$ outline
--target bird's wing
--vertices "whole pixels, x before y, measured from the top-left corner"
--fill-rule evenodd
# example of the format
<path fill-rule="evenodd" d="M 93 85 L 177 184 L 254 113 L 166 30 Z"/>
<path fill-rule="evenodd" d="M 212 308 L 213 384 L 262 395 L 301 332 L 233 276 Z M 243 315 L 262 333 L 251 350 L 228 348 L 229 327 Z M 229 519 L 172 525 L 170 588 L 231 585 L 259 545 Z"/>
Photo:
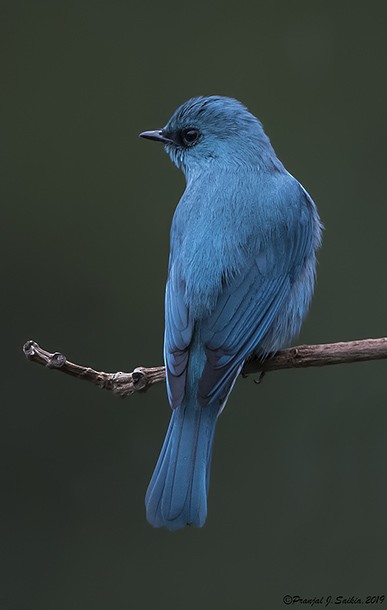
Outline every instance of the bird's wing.
<path fill-rule="evenodd" d="M 211 315 L 199 322 L 200 340 L 206 352 L 206 363 L 199 383 L 198 398 L 202 405 L 216 402 L 221 406 L 226 399 L 236 376 L 247 357 L 257 350 L 269 331 L 273 332 L 272 324 L 289 297 L 294 280 L 298 276 L 313 248 L 313 226 L 306 193 L 298 191 L 298 196 L 302 201 L 286 219 L 267 239 L 256 241 L 256 245 L 250 246 L 250 256 L 246 258 L 237 275 L 227 280 Z M 193 334 L 194 322 L 184 301 L 185 285 L 176 270 L 176 266 L 171 266 L 166 291 L 165 357 L 168 395 L 172 408 L 180 405 L 184 397 L 189 350 Z"/>
<path fill-rule="evenodd" d="M 164 348 L 164 357 L 166 369 L 166 378 L 168 398 L 172 408 L 175 408 L 181 404 L 185 393 L 186 374 L 188 361 L 189 349 L 192 337 L 194 324 L 184 300 L 185 285 L 178 273 L 175 266 L 171 265 L 169 271 L 169 275 L 166 288 L 165 303 L 165 325 Z"/>
<path fill-rule="evenodd" d="M 256 248 L 255 255 L 251 258 L 250 263 L 226 288 L 221 295 L 214 311 L 201 325 L 201 339 L 205 347 L 206 362 L 199 385 L 198 394 L 201 405 L 216 402 L 221 406 L 227 398 L 236 376 L 246 358 L 256 351 L 260 352 L 263 357 L 284 339 L 283 325 L 277 325 L 279 312 L 289 302 L 292 287 L 305 265 L 306 260 L 314 250 L 313 219 L 310 210 L 310 199 L 307 193 L 298 191 L 299 202 L 280 229 L 275 231 L 272 237 Z M 270 332 L 271 347 L 261 345 Z"/>
<path fill-rule="evenodd" d="M 257 349 L 269 331 L 277 315 L 289 296 L 291 285 L 289 274 L 285 273 L 273 278 L 265 277 L 261 272 L 255 260 L 247 273 L 235 280 L 222 295 L 219 300 L 215 311 L 201 326 L 201 337 L 205 347 L 206 357 L 206 362 L 199 385 L 198 394 L 199 401 L 203 405 L 217 401 L 221 406 L 226 399 L 236 375 L 246 358 Z"/>

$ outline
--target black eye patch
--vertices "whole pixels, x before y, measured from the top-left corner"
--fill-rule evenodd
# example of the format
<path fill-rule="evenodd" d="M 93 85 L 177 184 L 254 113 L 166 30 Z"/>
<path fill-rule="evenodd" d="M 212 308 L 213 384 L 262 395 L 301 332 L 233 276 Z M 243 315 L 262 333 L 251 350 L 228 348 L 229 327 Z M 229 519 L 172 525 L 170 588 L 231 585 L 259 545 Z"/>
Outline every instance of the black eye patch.
<path fill-rule="evenodd" d="M 201 132 L 197 128 L 189 127 L 180 130 L 166 133 L 165 131 L 164 135 L 172 140 L 176 145 L 188 148 L 194 146 L 199 140 L 201 136 Z"/>

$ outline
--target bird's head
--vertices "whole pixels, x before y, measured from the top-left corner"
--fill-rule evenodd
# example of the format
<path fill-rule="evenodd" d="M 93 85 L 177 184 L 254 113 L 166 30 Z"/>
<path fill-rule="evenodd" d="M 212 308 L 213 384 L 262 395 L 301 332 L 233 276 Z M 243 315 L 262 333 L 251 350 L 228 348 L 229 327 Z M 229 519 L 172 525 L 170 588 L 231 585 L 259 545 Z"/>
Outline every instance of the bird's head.
<path fill-rule="evenodd" d="M 235 99 L 219 96 L 193 97 L 178 108 L 167 123 L 162 129 L 142 132 L 141 137 L 161 142 L 175 164 L 185 172 L 197 169 L 202 170 L 214 164 L 230 167 L 230 164 L 243 165 L 252 163 L 258 165 L 265 161 L 265 157 L 271 157 L 274 152 L 259 120 L 249 112 L 245 106 Z"/>

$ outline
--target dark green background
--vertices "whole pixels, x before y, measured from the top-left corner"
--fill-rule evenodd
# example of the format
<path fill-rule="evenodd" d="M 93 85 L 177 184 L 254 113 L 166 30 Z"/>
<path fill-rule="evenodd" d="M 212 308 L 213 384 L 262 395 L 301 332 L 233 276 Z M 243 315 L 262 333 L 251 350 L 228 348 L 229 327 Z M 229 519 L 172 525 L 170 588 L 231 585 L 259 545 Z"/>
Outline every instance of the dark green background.
<path fill-rule="evenodd" d="M 157 3 L 15 0 L 1 3 L 3 158 L 1 165 L 2 266 L 1 401 L 4 481 L 1 485 L 3 584 L 0 596 L 1 610 L 70 610 L 283 608 L 282 596 L 387 595 L 387 411 L 386 362 L 376 362 L 317 370 L 272 373 L 259 388 L 250 379 L 238 382 L 217 429 L 206 527 L 172 533 L 152 529 L 145 521 L 144 496 L 169 418 L 164 386 L 123 401 L 92 386 L 27 363 L 20 346 L 29 338 L 78 362 L 111 371 L 162 363 L 163 293 L 166 276 L 169 224 L 185 182 L 158 145 L 137 139 L 138 131 L 162 126 L 176 107 L 191 95 L 218 93 L 238 97 L 261 118 L 279 156 L 314 196 L 326 227 L 313 308 L 303 328 L 300 342 L 325 342 L 386 335 L 386 88 L 386 2 L 279 2 Z"/>

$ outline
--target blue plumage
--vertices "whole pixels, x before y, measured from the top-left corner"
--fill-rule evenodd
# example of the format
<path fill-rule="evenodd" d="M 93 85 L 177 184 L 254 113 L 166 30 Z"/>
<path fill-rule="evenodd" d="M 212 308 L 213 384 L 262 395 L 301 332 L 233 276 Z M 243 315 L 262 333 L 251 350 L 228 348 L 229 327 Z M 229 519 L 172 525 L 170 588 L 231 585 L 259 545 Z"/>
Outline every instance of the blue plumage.
<path fill-rule="evenodd" d="M 215 425 L 245 360 L 255 352 L 262 357 L 287 345 L 299 331 L 313 293 L 317 250 L 321 240 L 321 225 L 315 205 L 308 194 L 277 158 L 260 122 L 239 101 L 217 96 L 192 98 L 180 107 L 162 130 L 141 133 L 143 137 L 161 141 L 175 164 L 182 169 L 186 177 L 186 189 L 175 212 L 171 230 L 171 243 L 168 280 L 166 289 L 164 354 L 166 369 L 168 398 L 173 411 L 166 438 L 146 495 L 147 518 L 152 525 L 173 530 L 192 524 L 202 527 L 206 518 L 210 466 Z"/>

